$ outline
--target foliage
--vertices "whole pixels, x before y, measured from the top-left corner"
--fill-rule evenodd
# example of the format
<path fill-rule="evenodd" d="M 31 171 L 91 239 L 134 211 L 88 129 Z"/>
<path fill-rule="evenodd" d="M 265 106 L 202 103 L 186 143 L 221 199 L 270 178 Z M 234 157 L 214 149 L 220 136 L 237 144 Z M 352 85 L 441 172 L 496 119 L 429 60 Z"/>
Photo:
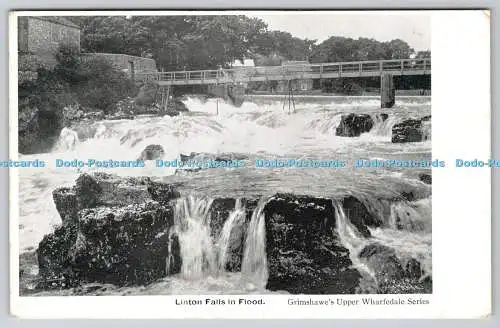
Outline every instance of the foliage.
<path fill-rule="evenodd" d="M 367 38 L 356 39 L 334 36 L 320 43 L 316 40 L 298 38 L 287 32 L 270 30 L 265 22 L 258 18 L 252 18 L 240 15 L 217 15 L 201 16 L 134 16 L 130 17 L 118 16 L 96 16 L 74 17 L 73 21 L 82 27 L 82 48 L 88 52 L 122 53 L 153 58 L 161 69 L 169 70 L 196 69 L 216 69 L 219 65 L 228 68 L 235 59 L 251 58 L 266 65 L 274 65 L 277 58 L 288 60 L 309 60 L 313 62 L 324 62 L 410 58 L 415 52 L 405 41 L 399 39 L 383 42 Z M 420 56 L 424 56 L 427 52 L 419 52 Z"/>
<path fill-rule="evenodd" d="M 38 108 L 38 110 L 60 112 L 64 107 L 77 103 L 85 107 L 101 109 L 107 111 L 111 110 L 113 105 L 120 100 L 137 92 L 133 83 L 126 74 L 116 69 L 105 58 L 97 57 L 81 57 L 77 49 L 62 45 L 56 55 L 57 63 L 53 69 L 42 66 L 37 68 L 37 79 L 20 83 L 18 88 L 20 107 Z"/>
<path fill-rule="evenodd" d="M 410 58 L 414 51 L 407 43 L 399 39 L 394 40 L 387 42 L 380 42 L 373 39 L 363 38 L 355 39 L 335 36 L 326 40 L 314 48 L 311 58 L 311 62 L 329 62 L 352 61 L 372 60 L 391 59 L 403 59 Z"/>
<path fill-rule="evenodd" d="M 80 104 L 85 107 L 103 109 L 106 113 L 112 110 L 114 104 L 128 96 L 134 95 L 137 91 L 134 84 L 125 73 L 115 69 L 109 61 L 103 57 L 91 57 L 81 61 L 78 69 L 77 82 L 71 86 Z"/>

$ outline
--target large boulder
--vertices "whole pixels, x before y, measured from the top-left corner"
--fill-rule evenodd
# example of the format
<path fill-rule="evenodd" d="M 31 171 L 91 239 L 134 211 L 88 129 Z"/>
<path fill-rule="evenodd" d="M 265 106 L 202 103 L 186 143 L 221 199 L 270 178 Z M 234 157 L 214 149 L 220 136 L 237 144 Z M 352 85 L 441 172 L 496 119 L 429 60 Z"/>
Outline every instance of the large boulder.
<path fill-rule="evenodd" d="M 391 138 L 392 143 L 420 142 L 424 140 L 424 134 L 422 126 L 422 120 L 410 119 L 394 125 L 392 129 L 392 140 Z"/>
<path fill-rule="evenodd" d="M 371 271 L 375 273 L 375 277 L 379 285 L 383 285 L 401 279 L 405 277 L 405 271 L 400 261 L 396 255 L 395 250 L 379 243 L 373 243 L 364 247 L 360 253 L 359 257 Z"/>
<path fill-rule="evenodd" d="M 351 113 L 351 114 L 341 116 L 341 121 L 339 125 L 336 129 L 336 136 L 353 137 L 357 137 L 361 135 L 361 133 L 369 132 L 372 128 L 374 124 L 373 120 L 370 115 L 366 114 L 355 114 Z"/>
<path fill-rule="evenodd" d="M 151 144 L 151 145 L 146 146 L 144 150 L 141 153 L 138 159 L 143 161 L 146 160 L 151 160 L 162 159 L 166 153 L 161 145 L 154 144 Z"/>
<path fill-rule="evenodd" d="M 63 225 L 52 234 L 45 236 L 39 244 L 38 253 L 39 270 L 42 281 L 60 281 L 68 286 L 74 285 L 81 281 L 92 282 L 112 283 L 117 285 L 144 284 L 166 276 L 166 269 L 165 262 L 168 255 L 168 231 L 173 223 L 172 209 L 157 202 L 152 201 L 142 204 L 134 204 L 124 207 L 101 207 L 79 210 L 77 225 Z"/>
<path fill-rule="evenodd" d="M 281 290 L 296 294 L 300 293 L 309 294 L 353 294 L 359 283 L 360 275 L 358 271 L 351 268 L 352 264 L 349 256 L 349 252 L 341 243 L 335 232 L 336 222 L 334 208 L 330 199 L 316 198 L 304 196 L 296 196 L 288 194 L 277 194 L 265 205 L 264 210 L 266 221 L 266 248 L 269 270 L 268 282 L 266 288 L 270 290 Z"/>
<path fill-rule="evenodd" d="M 118 285 L 137 284 L 145 284 L 166 275 L 166 258 L 170 256 L 179 259 L 179 248 L 172 247 L 171 251 L 178 254 L 168 254 L 169 230 L 173 223 L 173 210 L 169 200 L 180 196 L 172 185 L 152 181 L 148 178 L 123 178 L 103 173 L 81 174 L 72 188 L 58 188 L 53 193 L 54 202 L 63 222 L 54 232 L 44 237 L 40 243 L 37 251 L 41 279 L 41 287 L 59 286 L 69 286 L 84 282 L 104 282 Z"/>

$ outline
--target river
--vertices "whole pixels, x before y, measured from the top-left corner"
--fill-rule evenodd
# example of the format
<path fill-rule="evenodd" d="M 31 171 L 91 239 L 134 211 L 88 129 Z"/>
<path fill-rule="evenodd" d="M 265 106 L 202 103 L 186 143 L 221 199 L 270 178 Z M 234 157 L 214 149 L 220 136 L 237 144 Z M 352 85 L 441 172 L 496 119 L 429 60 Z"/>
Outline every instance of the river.
<path fill-rule="evenodd" d="M 217 240 L 212 240 L 206 224 L 206 207 L 210 207 L 210 199 L 221 195 L 239 198 L 254 196 L 262 198 L 280 192 L 335 198 L 340 195 L 352 194 L 364 200 L 370 209 L 384 217 L 384 226 L 370 229 L 373 239 L 396 250 L 399 258 L 411 257 L 420 261 L 426 274 L 432 276 L 431 245 L 431 186 L 422 183 L 418 177 L 420 173 L 430 173 L 430 169 L 374 168 L 356 168 L 351 164 L 357 159 L 406 159 L 431 160 L 431 140 L 409 143 L 391 143 L 391 130 L 393 125 L 409 118 L 419 118 L 431 114 L 430 97 L 397 97 L 395 106 L 390 109 L 380 109 L 380 97 L 352 97 L 304 96 L 295 98 L 295 111 L 291 114 L 278 96 L 253 96 L 238 109 L 217 99 L 186 98 L 185 103 L 190 111 L 174 117 L 139 117 L 133 120 L 103 121 L 77 124 L 70 129 L 65 128 L 51 153 L 20 156 L 22 160 L 38 159 L 47 162 L 48 168 L 20 168 L 19 195 L 20 206 L 19 229 L 19 248 L 21 253 L 33 251 L 44 236 L 52 231 L 61 221 L 52 199 L 52 190 L 62 186 L 72 186 L 78 175 L 83 171 L 102 170 L 124 176 L 149 176 L 170 181 L 183 181 L 183 194 L 191 194 L 191 200 L 182 199 L 175 216 L 180 225 L 188 226 L 180 236 L 184 267 L 180 273 L 148 286 L 138 287 L 106 287 L 102 293 L 127 295 L 132 294 L 265 293 L 266 262 L 258 259 L 262 255 L 263 221 L 257 210 L 249 227 L 254 236 L 247 236 L 245 254 L 241 272 L 234 273 L 226 272 L 220 262 L 225 255 L 224 246 L 240 219 L 241 207 L 236 206 L 228 219 L 228 225 Z M 165 149 L 164 160 L 172 160 L 191 153 L 201 153 L 211 158 L 241 158 L 247 163 L 245 168 L 203 170 L 193 173 L 176 172 L 176 168 L 158 168 L 153 161 L 148 161 L 144 168 L 55 168 L 56 159 L 136 160 L 146 145 L 159 144 Z M 256 159 L 297 159 L 341 160 L 348 164 L 343 168 L 256 168 L 254 164 Z M 358 137 L 337 137 L 335 132 L 342 115 L 349 113 L 371 114 L 375 124 L 371 131 Z M 338 232 L 345 247 L 350 250 L 353 265 L 367 274 L 371 274 L 356 257 L 367 241 L 357 235 L 341 210 L 337 208 L 339 220 Z M 410 187 L 417 199 L 405 203 L 391 204 L 389 212 L 379 199 L 399 195 Z M 199 262 L 200 257 L 208 258 L 209 266 Z M 390 114 L 386 120 L 379 119 L 381 113 Z M 258 275 L 257 279 L 247 279 L 252 275 Z"/>

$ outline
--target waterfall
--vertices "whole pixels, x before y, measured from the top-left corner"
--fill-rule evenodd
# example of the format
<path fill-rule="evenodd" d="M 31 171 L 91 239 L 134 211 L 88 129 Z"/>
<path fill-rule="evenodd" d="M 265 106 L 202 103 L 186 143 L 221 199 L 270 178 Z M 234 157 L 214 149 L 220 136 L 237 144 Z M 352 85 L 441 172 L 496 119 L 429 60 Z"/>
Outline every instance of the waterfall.
<path fill-rule="evenodd" d="M 389 223 L 390 228 L 398 230 L 403 230 L 411 232 L 431 232 L 432 227 L 431 222 L 432 209 L 430 197 L 413 202 L 406 202 L 402 201 L 391 204 Z"/>
<path fill-rule="evenodd" d="M 57 152 L 58 151 L 69 151 L 74 150 L 77 145 L 79 144 L 79 140 L 77 132 L 69 128 L 65 127 L 61 130 L 59 138 L 53 150 Z"/>
<path fill-rule="evenodd" d="M 371 115 L 372 118 L 374 122 L 374 126 L 373 127 L 369 133 L 376 136 L 386 136 L 390 137 L 392 134 L 392 128 L 396 122 L 396 120 L 395 115 L 389 115 L 384 119 L 385 118 L 381 114 L 377 114 L 375 115 Z"/>
<path fill-rule="evenodd" d="M 218 249 L 218 268 L 219 272 L 225 271 L 225 267 L 227 260 L 227 255 L 230 250 L 231 242 L 232 241 L 231 237 L 234 237 L 239 228 L 241 232 L 241 228 L 245 220 L 246 214 L 245 208 L 242 205 L 241 199 L 237 199 L 234 210 L 230 213 L 228 218 L 225 222 L 221 232 L 217 243 Z"/>
<path fill-rule="evenodd" d="M 261 199 L 259 202 L 252 215 L 247 232 L 245 243 L 244 253 L 242 265 L 242 274 L 252 282 L 256 287 L 265 288 L 268 276 L 267 255 L 266 256 L 265 216 L 263 212 L 267 200 Z"/>
<path fill-rule="evenodd" d="M 179 199 L 176 201 L 174 213 L 174 226 L 171 232 L 170 244 L 169 249 L 172 249 L 173 235 L 177 235 L 180 248 L 180 256 L 182 261 L 181 272 L 182 277 L 189 279 L 197 279 L 209 274 L 215 273 L 217 268 L 215 248 L 212 241 L 210 231 L 210 221 L 209 212 L 213 199 L 207 198 L 197 198 L 193 196 Z M 173 264 L 169 256 L 168 267 L 167 272 L 171 272 Z"/>
<path fill-rule="evenodd" d="M 349 221 L 344 212 L 342 205 L 332 201 L 335 209 L 335 215 L 337 219 L 337 232 L 342 243 L 350 252 L 350 254 L 354 254 L 357 259 L 357 254 L 366 243 L 365 239 L 364 239 L 355 226 Z"/>
<path fill-rule="evenodd" d="M 362 284 L 363 288 L 372 288 L 376 283 L 375 275 L 359 258 L 360 251 L 370 242 L 362 236 L 357 229 L 352 224 L 346 216 L 342 206 L 343 205 L 336 202 L 337 201 L 332 201 L 335 210 L 336 222 L 336 229 L 341 242 L 349 251 L 349 256 L 354 267 L 359 271 L 363 278 Z"/>

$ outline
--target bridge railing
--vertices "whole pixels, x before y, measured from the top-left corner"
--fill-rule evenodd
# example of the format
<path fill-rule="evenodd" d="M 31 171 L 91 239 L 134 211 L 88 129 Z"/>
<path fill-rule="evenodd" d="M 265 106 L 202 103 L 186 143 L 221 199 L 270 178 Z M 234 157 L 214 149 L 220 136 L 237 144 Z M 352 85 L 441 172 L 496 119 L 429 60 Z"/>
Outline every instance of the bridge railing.
<path fill-rule="evenodd" d="M 284 80 L 291 78 L 312 78 L 310 77 L 320 78 L 324 75 L 336 74 L 340 77 L 344 74 L 363 76 L 363 73 L 401 72 L 410 71 L 431 71 L 431 58 L 426 59 L 404 59 L 348 62 L 290 65 L 278 66 L 252 67 L 241 67 L 228 69 L 208 70 L 204 70 L 143 73 L 142 78 L 148 80 L 179 82 L 185 81 L 187 85 L 191 81 L 211 83 L 215 82 L 220 83 L 250 81 L 256 78 L 280 77 Z M 136 73 L 137 76 L 142 73 Z"/>

